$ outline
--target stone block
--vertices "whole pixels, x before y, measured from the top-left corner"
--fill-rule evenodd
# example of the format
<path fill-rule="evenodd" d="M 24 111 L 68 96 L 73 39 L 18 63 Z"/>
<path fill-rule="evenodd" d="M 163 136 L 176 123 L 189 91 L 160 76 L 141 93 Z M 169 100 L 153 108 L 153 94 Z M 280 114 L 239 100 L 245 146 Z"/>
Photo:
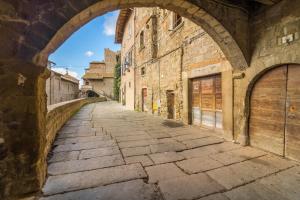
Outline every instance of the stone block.
<path fill-rule="evenodd" d="M 224 191 L 225 188 L 223 187 L 208 176 L 204 173 L 199 173 L 201 174 L 196 174 L 192 175 L 179 177 L 159 182 L 159 187 L 165 199 L 166 200 L 193 199 L 200 198 L 207 195 L 219 192 Z"/>
<path fill-rule="evenodd" d="M 115 146 L 117 145 L 115 141 L 113 140 L 108 140 L 106 141 L 96 141 L 88 142 L 84 143 L 72 144 L 59 145 L 53 149 L 53 152 L 73 151 L 78 150 L 82 150 L 91 149 L 107 147 Z"/>
<path fill-rule="evenodd" d="M 144 167 L 153 165 L 154 164 L 152 160 L 147 156 L 133 156 L 131 157 L 126 157 L 125 160 L 126 164 L 139 163 L 141 163 Z"/>
<path fill-rule="evenodd" d="M 145 183 L 140 179 L 138 180 L 134 180 L 126 182 L 119 183 L 88 189 L 62 194 L 41 198 L 40 200 L 64 200 L 68 199 L 77 200 L 81 200 L 85 199 L 92 200 L 100 200 L 98 199 L 105 200 L 162 200 L 162 199 L 158 191 L 156 190 L 154 185 Z"/>
<path fill-rule="evenodd" d="M 117 142 L 121 142 L 132 141 L 139 140 L 152 139 L 150 136 L 145 134 L 146 135 L 139 134 L 141 135 L 122 136 L 119 136 L 115 138 Z"/>
<path fill-rule="evenodd" d="M 119 147 L 122 148 L 137 147 L 145 146 L 153 144 L 156 144 L 158 141 L 154 139 L 150 139 L 148 140 L 140 140 L 132 141 L 122 142 L 118 143 Z"/>
<path fill-rule="evenodd" d="M 180 161 L 181 162 L 176 162 L 177 166 L 178 166 L 187 173 L 190 174 L 192 174 L 206 171 L 218 168 L 223 166 L 223 164 L 208 157 L 202 157 L 198 158 L 194 158 L 186 160 Z"/>
<path fill-rule="evenodd" d="M 210 171 L 207 172 L 208 175 L 221 184 L 228 190 L 238 186 L 240 186 L 265 176 L 270 175 L 284 169 L 294 166 L 295 164 L 291 162 L 286 162 L 285 160 L 278 157 L 268 156 L 264 156 L 262 157 L 256 158 L 239 163 L 228 166 Z"/>
<path fill-rule="evenodd" d="M 191 140 L 187 140 L 182 142 L 189 148 L 194 148 L 204 146 L 215 144 L 216 144 L 224 142 L 224 139 L 215 137 L 205 137 L 203 138 Z"/>
<path fill-rule="evenodd" d="M 152 160 L 153 160 L 155 164 L 160 164 L 164 163 L 173 162 L 177 161 L 182 160 L 185 158 L 179 154 L 175 152 L 162 152 L 164 153 L 151 154 L 149 155 Z"/>
<path fill-rule="evenodd" d="M 168 164 L 154 165 L 156 166 L 146 167 L 145 169 L 149 177 L 149 183 L 156 183 L 160 181 L 165 181 L 163 180 L 171 179 L 182 176 L 188 176 L 180 170 L 175 164 L 171 163 L 166 163 Z"/>
<path fill-rule="evenodd" d="M 77 160 L 79 155 L 79 151 L 72 151 L 68 152 L 62 152 L 54 153 L 50 158 L 48 161 L 50 163 L 57 162 L 66 161 L 73 160 Z"/>
<path fill-rule="evenodd" d="M 150 145 L 151 152 L 154 153 L 166 152 L 173 151 L 182 151 L 187 149 L 187 148 L 184 144 L 177 142 L 165 142 L 167 143 L 163 143 Z M 167 137 L 166 139 L 168 139 Z"/>
<path fill-rule="evenodd" d="M 83 160 L 76 160 L 61 162 L 53 163 L 48 166 L 48 174 L 51 175 L 57 175 L 71 173 L 83 171 L 91 170 L 114 166 L 121 165 L 125 164 L 123 159 L 121 155 L 113 155 L 111 156 L 107 156 L 94 158 Z"/>
<path fill-rule="evenodd" d="M 80 172 L 55 176 L 50 176 L 46 182 L 43 190 L 43 194 L 47 196 L 72 191 L 85 189 L 98 186 L 105 185 L 137 179 L 146 178 L 147 176 L 143 168 L 140 164 L 132 164 L 130 165 L 126 165 L 109 168 L 100 169 L 82 172 Z"/>
<path fill-rule="evenodd" d="M 98 149 L 83 150 L 80 152 L 79 159 L 85 159 L 97 157 L 108 156 L 119 154 L 121 153 L 118 147 L 116 146 L 112 146 L 114 147 L 96 148 Z"/>
<path fill-rule="evenodd" d="M 125 148 L 121 149 L 123 156 L 126 157 L 134 156 L 143 155 L 150 154 L 150 147 L 148 146 L 144 146 L 146 147 L 139 147 Z"/>
<path fill-rule="evenodd" d="M 226 152 L 213 155 L 209 156 L 212 158 L 215 160 L 216 160 L 225 165 L 229 165 L 231 164 L 240 162 L 257 157 L 259 157 L 267 154 L 266 152 L 250 147 L 244 147 L 246 148 L 241 148 Z"/>

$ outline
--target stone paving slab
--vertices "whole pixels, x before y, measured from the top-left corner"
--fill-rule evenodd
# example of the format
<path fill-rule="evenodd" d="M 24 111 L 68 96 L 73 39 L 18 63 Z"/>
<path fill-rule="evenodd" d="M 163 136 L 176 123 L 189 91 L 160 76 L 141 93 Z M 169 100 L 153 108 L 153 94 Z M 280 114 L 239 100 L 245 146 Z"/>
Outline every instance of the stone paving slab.
<path fill-rule="evenodd" d="M 121 155 L 113 155 L 111 156 L 107 156 L 94 158 L 83 160 L 74 160 L 62 162 L 53 163 L 48 166 L 48 174 L 51 175 L 57 175 L 71 173 L 90 170 L 116 166 L 125 164 L 123 159 Z"/>
<path fill-rule="evenodd" d="M 125 182 L 100 187 L 89 189 L 58 195 L 53 196 L 39 199 L 42 200 L 96 200 L 100 200 L 98 199 L 105 200 L 162 200 L 162 197 L 156 189 L 154 185 L 144 183 L 141 179 Z"/>
<path fill-rule="evenodd" d="M 269 156 L 270 155 L 256 158 L 243 162 L 220 168 L 207 172 L 208 175 L 221 184 L 227 189 L 231 189 L 235 187 L 240 186 L 265 176 L 270 175 L 281 170 L 294 166 L 294 164 L 290 162 L 287 162 L 283 159 L 277 157 Z"/>
<path fill-rule="evenodd" d="M 151 154 L 149 155 L 152 160 L 153 160 L 155 164 L 159 164 L 171 162 L 179 161 L 184 159 L 184 157 L 179 154 L 175 152 L 162 152 L 164 153 Z"/>
<path fill-rule="evenodd" d="M 82 132 L 83 133 L 87 133 L 95 130 L 91 127 L 93 126 L 87 125 L 84 126 L 63 126 L 63 128 L 59 131 L 59 135 L 69 134 Z"/>
<path fill-rule="evenodd" d="M 298 200 L 300 189 L 299 164 L 250 147 L 245 147 L 229 142 L 223 142 L 214 131 L 191 126 L 183 126 L 171 120 L 167 122 L 160 117 L 156 117 L 145 113 L 139 113 L 122 109 L 119 105 L 113 102 L 97 103 L 83 109 L 71 119 L 63 129 L 64 133 L 57 138 L 49 159 L 48 178 L 43 190 L 46 196 L 51 195 L 47 199 L 126 199 L 150 199 L 211 200 L 269 199 Z M 160 199 L 159 194 L 164 194 Z"/>
<path fill-rule="evenodd" d="M 144 146 L 146 147 L 139 147 L 125 148 L 121 149 L 121 151 L 124 157 L 128 157 L 133 156 L 143 155 L 150 154 L 150 147 L 148 146 Z"/>
<path fill-rule="evenodd" d="M 199 200 L 230 200 L 228 197 L 221 193 L 216 193 L 218 194 L 214 194 L 198 199 Z M 242 200 L 245 198 L 242 198 L 238 200 Z M 258 199 L 252 199 L 255 200 L 260 200 Z"/>
<path fill-rule="evenodd" d="M 232 142 L 224 142 L 220 144 L 211 145 L 188 150 L 179 153 L 182 155 L 186 158 L 188 159 L 191 158 L 201 157 L 209 155 L 211 155 L 228 151 L 236 149 L 241 148 L 241 146 L 237 144 L 233 144 Z"/>
<path fill-rule="evenodd" d="M 145 169 L 149 177 L 149 183 L 156 183 L 160 181 L 165 181 L 163 180 L 171 179 L 182 176 L 188 176 L 180 170 L 175 164 L 171 163 L 166 163 L 168 164 L 154 165 L 156 166 L 146 167 Z"/>
<path fill-rule="evenodd" d="M 192 134 L 182 135 L 174 137 L 174 139 L 181 142 L 183 141 L 197 139 L 208 137 L 212 134 L 204 134 L 198 133 L 196 134 Z"/>
<path fill-rule="evenodd" d="M 81 143 L 75 144 L 71 144 L 59 145 L 53 149 L 53 152 L 73 151 L 78 150 L 83 150 L 90 149 L 101 148 L 105 147 L 116 146 L 117 145 L 115 141 L 113 140 L 109 140 L 105 141 L 96 141 Z"/>
<path fill-rule="evenodd" d="M 182 143 L 186 145 L 189 148 L 193 148 L 205 146 L 214 144 L 218 144 L 224 142 L 224 139 L 215 137 L 204 137 L 204 138 L 189 140 L 182 141 Z"/>
<path fill-rule="evenodd" d="M 167 181 L 162 181 L 158 184 L 165 199 L 166 200 L 180 200 L 184 199 L 186 200 L 190 200 L 202 197 L 207 195 L 225 190 L 225 188 L 223 187 L 208 176 L 203 173 L 199 173 L 201 174 L 197 174 L 179 177 L 173 179 L 165 180 Z"/>
<path fill-rule="evenodd" d="M 100 136 L 95 136 L 79 137 L 71 138 L 57 139 L 54 144 L 57 145 L 69 144 L 82 143 L 96 141 L 104 141 L 111 140 L 111 137 L 106 135 L 107 136 L 103 136 L 104 135 Z"/>
<path fill-rule="evenodd" d="M 133 131 L 129 130 L 125 131 L 122 129 L 118 129 L 114 131 L 108 130 L 108 132 L 114 137 L 121 136 L 125 136 L 140 135 L 144 135 L 147 133 L 144 131 L 139 131 L 135 130 Z"/>
<path fill-rule="evenodd" d="M 48 161 L 49 163 L 58 162 L 73 160 L 77 160 L 79 156 L 80 152 L 78 151 L 72 151 L 68 152 L 62 152 L 54 153 L 50 158 Z"/>
<path fill-rule="evenodd" d="M 172 137 L 168 134 L 166 133 L 149 133 L 149 134 L 151 137 L 157 139 L 168 138 Z"/>
<path fill-rule="evenodd" d="M 222 167 L 223 165 L 223 164 L 219 162 L 208 157 L 201 157 L 199 158 L 194 158 L 186 160 L 180 161 L 181 162 L 176 162 L 177 167 L 178 166 L 187 173 L 190 174 L 192 174 L 206 171 Z"/>
<path fill-rule="evenodd" d="M 121 149 L 122 148 L 137 147 L 150 145 L 153 144 L 157 144 L 158 142 L 158 140 L 154 139 L 151 139 L 147 140 L 138 140 L 132 141 L 122 142 L 118 143 L 118 145 Z"/>
<path fill-rule="evenodd" d="M 209 156 L 212 158 L 215 160 L 216 160 L 225 165 L 229 165 L 235 163 L 241 162 L 247 160 L 265 155 L 267 154 L 266 152 L 250 147 L 243 147 L 245 148 L 236 149 L 222 153 L 217 154 Z"/>
<path fill-rule="evenodd" d="M 231 200 L 241 200 L 239 199 L 248 200 L 256 200 L 254 199 L 261 200 L 292 200 L 289 198 L 287 198 L 280 193 L 271 189 L 264 187 L 262 184 L 258 183 L 255 182 L 255 183 L 248 184 L 244 186 L 240 187 L 226 193 L 224 194 Z M 296 198 L 298 199 L 294 198 L 295 200 L 299 200 L 299 196 Z"/>
<path fill-rule="evenodd" d="M 110 156 L 114 155 L 119 154 L 121 153 L 118 147 L 116 146 L 112 146 L 114 147 L 108 147 L 93 149 L 87 150 L 83 150 L 80 152 L 79 159 L 86 159 L 90 158 L 106 156 Z"/>
<path fill-rule="evenodd" d="M 123 142 L 130 141 L 141 140 L 148 139 L 152 139 L 152 137 L 149 137 L 151 136 L 145 134 L 145 135 L 140 134 L 142 135 L 138 135 L 134 136 L 136 135 L 126 136 L 119 136 L 115 138 L 117 142 Z"/>
<path fill-rule="evenodd" d="M 88 137 L 95 136 L 96 134 L 95 130 L 92 130 L 88 131 L 81 132 L 71 133 L 64 133 L 60 134 L 60 132 L 57 137 L 58 138 L 68 138 L 83 137 Z"/>
<path fill-rule="evenodd" d="M 187 147 L 185 145 L 178 142 L 167 142 L 163 143 L 155 144 L 150 145 L 151 152 L 154 153 L 158 153 L 172 151 L 182 151 L 187 149 Z M 166 139 L 168 139 L 167 137 Z"/>
<path fill-rule="evenodd" d="M 152 160 L 147 156 L 141 155 L 143 156 L 138 156 L 126 157 L 125 160 L 126 164 L 139 163 L 141 163 L 144 167 L 153 165 L 154 164 Z"/>
<path fill-rule="evenodd" d="M 126 181 L 143 178 L 146 178 L 147 176 L 143 168 L 140 164 L 132 164 L 130 165 L 126 165 L 109 168 L 100 169 L 88 171 L 69 174 L 54 176 L 50 176 L 47 180 L 45 185 L 43 189 L 43 194 L 47 196 L 50 195 L 68 192 L 78 190 L 85 189 L 98 186 L 111 184 Z"/>

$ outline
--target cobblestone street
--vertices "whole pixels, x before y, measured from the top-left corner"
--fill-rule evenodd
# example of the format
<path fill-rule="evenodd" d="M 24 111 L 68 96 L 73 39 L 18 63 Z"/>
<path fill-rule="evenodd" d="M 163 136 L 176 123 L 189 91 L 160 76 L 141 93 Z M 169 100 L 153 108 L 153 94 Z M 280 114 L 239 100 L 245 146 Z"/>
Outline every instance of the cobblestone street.
<path fill-rule="evenodd" d="M 88 105 L 84 107 L 72 118 L 65 125 L 58 134 L 48 161 L 48 178 L 43 189 L 43 200 L 61 200 L 70 199 L 74 200 L 85 199 L 92 200 L 96 199 L 115 200 L 147 200 L 162 199 L 166 200 L 187 199 L 216 200 L 299 200 L 300 194 L 300 164 L 251 147 L 243 147 L 218 137 L 216 133 L 209 130 L 183 125 L 177 122 L 167 120 L 148 114 L 125 110 L 122 106 L 114 102 L 105 102 Z"/>

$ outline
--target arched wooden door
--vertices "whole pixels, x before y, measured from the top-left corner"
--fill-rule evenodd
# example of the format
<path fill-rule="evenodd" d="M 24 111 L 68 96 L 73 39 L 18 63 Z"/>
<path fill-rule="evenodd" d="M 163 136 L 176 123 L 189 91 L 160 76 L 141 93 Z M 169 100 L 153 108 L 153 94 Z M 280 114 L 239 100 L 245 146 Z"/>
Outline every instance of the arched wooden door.
<path fill-rule="evenodd" d="M 250 144 L 265 150 L 284 156 L 297 160 L 300 160 L 300 66 L 296 65 L 285 65 L 273 69 L 264 74 L 256 83 L 252 91 L 250 103 L 250 118 L 249 122 Z"/>

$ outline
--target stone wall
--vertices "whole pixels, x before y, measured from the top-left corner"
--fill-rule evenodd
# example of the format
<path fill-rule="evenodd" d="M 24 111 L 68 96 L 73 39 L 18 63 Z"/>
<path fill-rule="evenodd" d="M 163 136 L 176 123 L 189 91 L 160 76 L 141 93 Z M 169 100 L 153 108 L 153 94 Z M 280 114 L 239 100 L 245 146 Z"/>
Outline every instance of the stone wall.
<path fill-rule="evenodd" d="M 128 109 L 133 110 L 134 110 L 135 106 L 135 102 L 134 98 L 135 92 L 135 77 L 134 79 L 135 71 L 134 67 L 135 65 L 135 57 L 134 55 L 135 51 L 134 47 L 135 37 L 135 23 L 134 12 L 132 12 L 125 25 L 124 30 L 121 49 L 121 64 L 122 68 L 121 77 L 120 96 L 122 104 Z M 126 70 L 125 67 L 125 60 L 129 58 L 129 57 L 130 52 L 131 54 L 131 65 L 128 65 Z"/>
<path fill-rule="evenodd" d="M 250 106 L 249 101 L 251 95 L 251 91 L 257 79 L 268 70 L 284 64 L 300 64 L 300 55 L 299 51 L 300 47 L 300 5 L 298 1 L 294 2 L 293 1 L 283 0 L 269 9 L 263 10 L 255 14 L 251 20 L 251 28 L 252 32 L 251 41 L 251 51 L 253 52 L 250 67 L 243 71 L 243 74 L 239 73 L 234 75 L 234 131 L 235 138 L 244 145 L 249 143 L 248 123 Z M 291 42 L 285 43 L 282 42 L 284 36 L 288 36 L 291 35 L 293 39 Z"/>
<path fill-rule="evenodd" d="M 106 101 L 106 99 L 102 97 L 103 98 L 86 98 L 74 100 L 66 102 L 64 102 L 50 106 L 48 106 L 48 110 L 46 128 L 46 142 L 44 154 L 45 158 L 47 156 L 51 148 L 53 142 L 59 129 L 83 106 L 87 104 L 104 101 Z"/>

